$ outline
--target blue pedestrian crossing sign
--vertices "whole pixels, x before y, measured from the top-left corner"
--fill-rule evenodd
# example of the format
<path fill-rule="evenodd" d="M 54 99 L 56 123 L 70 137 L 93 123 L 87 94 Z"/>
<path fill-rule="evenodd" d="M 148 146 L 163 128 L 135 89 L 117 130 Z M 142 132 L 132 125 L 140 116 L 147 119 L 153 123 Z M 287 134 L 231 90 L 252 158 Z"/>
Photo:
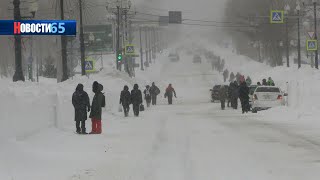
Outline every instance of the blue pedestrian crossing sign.
<path fill-rule="evenodd" d="M 96 71 L 95 66 L 95 60 L 93 58 L 89 58 L 89 56 L 85 61 L 85 69 L 86 73 L 91 73 Z"/>
<path fill-rule="evenodd" d="M 125 46 L 125 55 L 130 55 L 128 56 L 132 55 L 135 55 L 135 45 L 131 44 L 129 44 Z"/>
<path fill-rule="evenodd" d="M 284 11 L 280 10 L 271 10 L 270 19 L 270 23 L 273 24 L 283 24 L 284 22 Z"/>
<path fill-rule="evenodd" d="M 317 40 L 307 40 L 307 51 L 316 51 L 318 48 Z"/>

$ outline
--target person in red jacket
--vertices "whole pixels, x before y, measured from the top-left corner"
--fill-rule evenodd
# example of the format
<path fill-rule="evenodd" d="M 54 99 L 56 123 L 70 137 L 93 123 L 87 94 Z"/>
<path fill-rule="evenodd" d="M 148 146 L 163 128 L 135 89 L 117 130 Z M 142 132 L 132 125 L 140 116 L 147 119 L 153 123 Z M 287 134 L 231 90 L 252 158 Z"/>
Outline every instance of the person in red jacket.
<path fill-rule="evenodd" d="M 172 88 L 172 84 L 169 84 L 169 85 L 166 90 L 164 97 L 167 98 L 168 98 L 168 104 L 171 105 L 172 103 L 173 94 L 175 98 L 177 98 L 176 95 L 176 93 L 173 87 Z"/>

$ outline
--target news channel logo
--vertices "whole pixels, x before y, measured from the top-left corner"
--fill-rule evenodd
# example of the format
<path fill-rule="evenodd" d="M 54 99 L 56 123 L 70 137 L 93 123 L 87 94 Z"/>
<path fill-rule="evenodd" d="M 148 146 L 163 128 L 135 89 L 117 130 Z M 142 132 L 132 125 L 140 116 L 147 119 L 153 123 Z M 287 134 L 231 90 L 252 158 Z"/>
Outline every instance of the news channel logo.
<path fill-rule="evenodd" d="M 76 34 L 76 21 L 74 20 L 23 20 L 19 21 L 11 20 L 0 20 L 0 35 L 64 35 L 75 36 Z"/>

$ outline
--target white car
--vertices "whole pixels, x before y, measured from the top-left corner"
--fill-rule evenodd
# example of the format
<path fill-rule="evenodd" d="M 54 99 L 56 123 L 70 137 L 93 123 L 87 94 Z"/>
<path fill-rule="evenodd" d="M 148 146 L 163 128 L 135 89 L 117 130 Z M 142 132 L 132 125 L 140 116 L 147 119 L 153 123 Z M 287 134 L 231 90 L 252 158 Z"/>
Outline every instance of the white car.
<path fill-rule="evenodd" d="M 254 92 L 252 99 L 252 112 L 255 113 L 260 110 L 265 110 L 274 107 L 286 105 L 285 104 L 284 96 L 287 96 L 287 94 L 282 92 L 281 91 L 279 87 L 269 86 L 258 86 Z"/>

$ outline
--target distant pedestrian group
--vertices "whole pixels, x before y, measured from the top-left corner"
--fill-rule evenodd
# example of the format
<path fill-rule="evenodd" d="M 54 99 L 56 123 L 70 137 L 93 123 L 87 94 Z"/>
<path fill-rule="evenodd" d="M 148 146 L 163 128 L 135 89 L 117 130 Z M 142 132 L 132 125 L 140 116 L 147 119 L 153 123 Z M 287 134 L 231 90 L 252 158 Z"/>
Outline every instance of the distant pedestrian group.
<path fill-rule="evenodd" d="M 102 134 L 102 108 L 106 106 L 105 97 L 103 90 L 103 85 L 95 81 L 92 86 L 92 90 L 94 95 L 91 105 L 88 94 L 84 90 L 83 84 L 78 84 L 74 93 L 72 97 L 72 103 L 74 107 L 75 112 L 76 132 L 79 134 L 88 134 L 86 131 L 86 122 L 88 114 L 86 113 L 90 112 L 89 117 L 92 123 L 92 129 L 89 134 Z M 147 85 L 142 95 L 141 89 L 140 91 L 138 84 L 134 84 L 133 88 L 130 93 L 128 85 L 124 86 L 120 94 L 120 98 L 119 103 L 121 111 L 123 111 L 125 117 L 129 117 L 130 106 L 132 103 L 133 113 L 138 118 L 140 111 L 144 111 L 143 98 L 146 102 L 148 109 L 152 105 L 157 105 L 157 97 L 160 93 L 160 89 L 153 82 L 151 86 Z M 173 102 L 173 97 L 177 97 L 175 90 L 172 86 L 170 83 L 166 89 L 164 97 L 168 99 L 168 103 L 170 106 Z"/>

